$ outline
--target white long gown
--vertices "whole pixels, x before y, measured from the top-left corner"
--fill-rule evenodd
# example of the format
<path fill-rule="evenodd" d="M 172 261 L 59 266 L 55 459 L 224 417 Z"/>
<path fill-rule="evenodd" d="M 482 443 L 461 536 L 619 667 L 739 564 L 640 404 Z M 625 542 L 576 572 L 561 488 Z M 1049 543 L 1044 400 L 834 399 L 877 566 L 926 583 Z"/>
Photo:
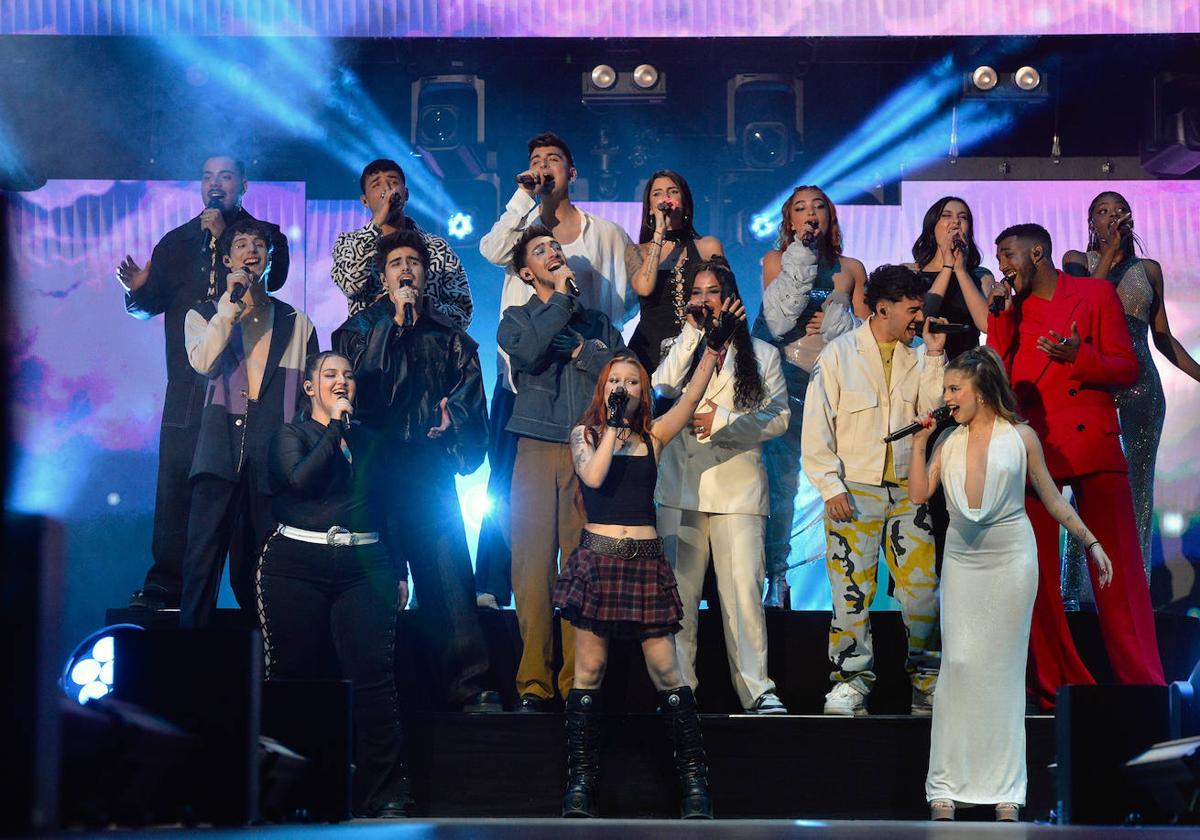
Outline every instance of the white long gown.
<path fill-rule="evenodd" d="M 935 690 L 929 770 L 926 785 L 927 799 L 949 799 L 961 804 L 1025 803 L 1026 789 L 1025 685 L 1030 627 L 1038 577 L 1036 543 L 1025 509 L 1026 450 L 1015 427 L 997 417 L 988 450 L 981 508 L 969 509 L 965 489 L 968 430 L 964 425 L 951 432 L 941 450 L 941 476 L 950 517 L 940 588 L 943 647 L 941 667 Z"/>

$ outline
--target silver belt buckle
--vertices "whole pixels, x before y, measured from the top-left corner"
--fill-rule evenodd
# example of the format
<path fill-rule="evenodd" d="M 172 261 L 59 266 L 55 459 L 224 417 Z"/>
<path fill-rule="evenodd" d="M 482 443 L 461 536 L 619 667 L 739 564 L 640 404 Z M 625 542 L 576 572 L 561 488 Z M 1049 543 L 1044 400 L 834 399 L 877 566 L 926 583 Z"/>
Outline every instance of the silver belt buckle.
<path fill-rule="evenodd" d="M 334 526 L 327 530 L 326 537 L 327 542 L 329 546 L 345 545 L 352 545 L 351 532 L 347 529 L 340 526 Z M 346 537 L 340 544 L 338 541 L 339 537 Z"/>
<path fill-rule="evenodd" d="M 623 559 L 628 560 L 633 559 L 636 554 L 637 548 L 634 538 L 627 537 L 618 539 L 616 555 Z"/>

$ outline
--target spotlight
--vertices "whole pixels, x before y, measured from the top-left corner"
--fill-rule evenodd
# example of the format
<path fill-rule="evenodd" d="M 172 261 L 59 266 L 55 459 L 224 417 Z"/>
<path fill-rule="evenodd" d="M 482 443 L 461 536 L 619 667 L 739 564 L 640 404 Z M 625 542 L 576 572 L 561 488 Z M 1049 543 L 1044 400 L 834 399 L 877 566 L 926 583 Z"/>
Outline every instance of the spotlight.
<path fill-rule="evenodd" d="M 460 211 L 454 213 L 449 217 L 447 225 L 448 235 L 452 238 L 458 240 L 465 240 L 471 236 L 475 229 L 473 217 L 470 213 L 465 213 Z"/>
<path fill-rule="evenodd" d="M 740 146 L 741 157 L 746 168 L 754 170 L 768 170 L 787 166 L 799 151 L 803 135 L 803 83 L 795 77 L 771 74 L 737 74 L 727 82 L 726 123 L 726 143 L 730 146 Z"/>
<path fill-rule="evenodd" d="M 92 634 L 77 646 L 65 664 L 60 681 L 60 685 L 67 697 L 81 704 L 105 696 L 112 690 L 115 666 L 115 636 L 143 630 L 140 626 L 131 624 L 118 624 L 106 627 Z"/>
<path fill-rule="evenodd" d="M 491 498 L 487 494 L 486 482 L 481 482 L 460 493 L 460 505 L 464 521 L 467 527 L 473 529 L 480 528 L 484 519 L 491 510 L 493 505 Z"/>
<path fill-rule="evenodd" d="M 989 66 L 985 65 L 979 67 L 974 70 L 970 77 L 972 84 L 978 89 L 982 91 L 989 91 L 996 87 L 999 81 L 999 77 L 995 69 Z"/>
<path fill-rule="evenodd" d="M 1168 511 L 1163 513 L 1160 521 L 1160 525 L 1163 535 L 1172 538 L 1180 537 L 1186 529 L 1187 523 L 1183 514 L 1176 511 Z"/>
<path fill-rule="evenodd" d="M 485 139 L 485 82 L 474 75 L 445 75 L 424 77 L 412 83 L 412 104 L 410 118 L 410 142 L 424 156 L 429 168 L 439 177 L 474 177 L 484 170 L 479 158 Z"/>
<path fill-rule="evenodd" d="M 1014 76 L 1014 82 L 1019 89 L 1026 91 L 1031 91 L 1036 89 L 1041 83 L 1041 75 L 1036 69 L 1030 66 L 1023 66 L 1017 70 Z"/>
<path fill-rule="evenodd" d="M 749 226 L 750 231 L 756 240 L 763 241 L 770 239 L 776 232 L 776 228 L 775 219 L 773 215 L 765 213 L 760 213 L 752 216 Z"/>
<path fill-rule="evenodd" d="M 652 88 L 657 84 L 659 78 L 659 74 L 656 68 L 649 64 L 642 64 L 635 68 L 633 72 L 633 81 L 636 86 L 644 90 Z"/>
<path fill-rule="evenodd" d="M 590 77 L 593 85 L 599 90 L 608 90 L 614 86 L 618 78 L 615 70 L 610 66 L 605 64 L 601 64 L 592 69 Z"/>

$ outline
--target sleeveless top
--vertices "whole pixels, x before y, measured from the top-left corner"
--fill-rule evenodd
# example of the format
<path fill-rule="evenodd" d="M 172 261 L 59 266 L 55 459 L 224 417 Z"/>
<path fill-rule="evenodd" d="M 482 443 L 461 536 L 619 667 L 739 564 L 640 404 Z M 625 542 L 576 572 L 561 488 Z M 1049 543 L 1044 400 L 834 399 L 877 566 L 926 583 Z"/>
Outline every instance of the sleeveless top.
<path fill-rule="evenodd" d="M 980 345 L 981 332 L 975 328 L 973 318 L 968 307 L 957 277 L 952 275 L 942 299 L 942 304 L 936 315 L 945 318 L 952 323 L 964 324 L 970 327 L 970 331 L 946 335 L 945 358 L 948 362 L 963 352 Z M 982 292 L 982 277 L 989 272 L 984 267 L 980 266 L 970 272 L 978 289 Z M 937 278 L 938 271 L 919 271 L 920 276 L 930 282 Z"/>
<path fill-rule="evenodd" d="M 1151 320 L 1155 295 L 1153 287 L 1146 273 L 1143 260 L 1135 257 L 1112 267 L 1107 278 L 1114 284 L 1127 318 L 1133 318 L 1147 323 Z M 1100 261 L 1101 255 L 1093 250 L 1086 254 L 1089 274 L 1095 271 Z M 1127 266 L 1124 271 L 1118 274 L 1117 269 Z"/>
<path fill-rule="evenodd" d="M 581 481 L 579 485 L 588 523 L 632 526 L 637 525 L 656 526 L 656 513 L 653 499 L 658 473 L 652 442 L 646 440 L 648 452 L 641 456 L 614 456 L 605 480 L 599 488 L 591 488 Z"/>
<path fill-rule="evenodd" d="M 658 366 L 663 355 L 662 343 L 679 335 L 686 316 L 687 301 L 683 296 L 683 269 L 687 262 L 702 259 L 693 238 L 675 243 L 677 248 L 659 265 L 654 287 L 649 296 L 639 296 L 641 314 L 639 323 L 630 339 L 629 347 L 652 374 Z"/>
<path fill-rule="evenodd" d="M 969 430 L 968 426 L 962 424 L 950 432 L 942 447 L 941 456 L 941 476 L 951 522 L 968 523 L 975 525 L 995 525 L 1011 521 L 1018 521 L 1025 517 L 1026 451 L 1017 428 L 998 416 L 995 421 L 987 453 L 983 493 L 980 508 L 970 508 L 966 493 L 966 453 Z"/>

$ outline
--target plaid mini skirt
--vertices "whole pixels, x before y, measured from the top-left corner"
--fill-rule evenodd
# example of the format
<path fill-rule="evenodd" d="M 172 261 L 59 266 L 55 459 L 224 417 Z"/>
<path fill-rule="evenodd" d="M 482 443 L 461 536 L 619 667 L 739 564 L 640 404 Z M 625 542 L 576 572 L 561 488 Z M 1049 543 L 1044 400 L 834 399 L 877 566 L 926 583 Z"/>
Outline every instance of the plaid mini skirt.
<path fill-rule="evenodd" d="M 581 545 L 572 552 L 558 578 L 554 590 L 554 604 L 562 616 L 573 625 L 606 638 L 642 639 L 666 636 L 679 632 L 683 611 L 674 574 L 661 549 L 661 540 L 621 540 L 617 553 L 602 553 Z"/>

